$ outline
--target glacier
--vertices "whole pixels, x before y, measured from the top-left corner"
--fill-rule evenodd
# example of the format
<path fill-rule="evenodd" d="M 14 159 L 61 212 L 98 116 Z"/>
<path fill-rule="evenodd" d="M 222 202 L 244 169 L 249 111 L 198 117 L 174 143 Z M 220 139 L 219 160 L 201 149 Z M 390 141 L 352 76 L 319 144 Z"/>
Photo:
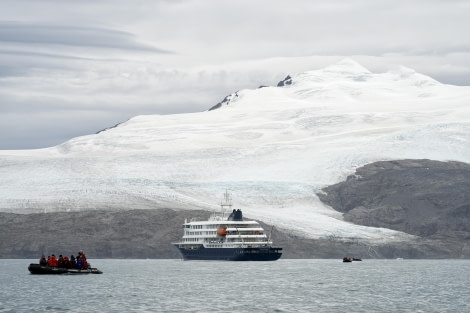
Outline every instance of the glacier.
<path fill-rule="evenodd" d="M 291 75 L 277 86 L 241 90 L 228 96 L 214 109 L 198 113 L 138 116 L 96 134 L 74 138 L 58 146 L 32 150 L 0 150 L 0 211 L 18 213 L 93 210 L 157 209 L 161 208 L 219 210 L 219 204 L 226 189 L 232 193 L 235 208 L 241 208 L 247 217 L 264 221 L 290 233 L 308 238 L 331 238 L 337 240 L 383 243 L 410 239 L 410 235 L 388 229 L 360 226 L 343 221 L 342 214 L 322 203 L 316 195 L 324 187 L 344 180 L 359 167 L 375 161 L 411 158 L 470 162 L 470 87 L 446 85 L 404 66 L 385 73 L 372 73 L 350 58 L 324 68 Z"/>

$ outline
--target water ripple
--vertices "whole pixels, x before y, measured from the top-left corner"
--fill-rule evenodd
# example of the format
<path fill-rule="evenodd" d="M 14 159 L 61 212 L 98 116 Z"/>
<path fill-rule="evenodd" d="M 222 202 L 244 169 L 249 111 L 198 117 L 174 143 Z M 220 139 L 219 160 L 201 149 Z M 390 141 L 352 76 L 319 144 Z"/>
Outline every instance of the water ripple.
<path fill-rule="evenodd" d="M 470 283 L 470 260 L 368 260 L 346 264 L 338 260 L 292 260 L 282 259 L 275 262 L 186 262 L 179 260 L 94 260 L 93 264 L 104 271 L 104 275 L 69 275 L 47 276 L 30 275 L 26 269 L 31 260 L 0 260 L 0 280 L 2 284 L 0 296 L 0 312 L 245 312 L 470 312 L 470 293 L 468 287 Z"/>

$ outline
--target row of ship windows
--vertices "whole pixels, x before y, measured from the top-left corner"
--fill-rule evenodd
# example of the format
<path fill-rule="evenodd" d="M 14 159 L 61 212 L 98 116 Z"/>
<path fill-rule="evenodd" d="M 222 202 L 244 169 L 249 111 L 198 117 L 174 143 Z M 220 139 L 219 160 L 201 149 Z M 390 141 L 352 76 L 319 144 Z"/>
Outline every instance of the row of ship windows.
<path fill-rule="evenodd" d="M 203 227 L 203 225 L 184 225 L 184 228 L 198 229 L 202 229 Z"/>
<path fill-rule="evenodd" d="M 186 242 L 209 242 L 213 243 L 216 242 L 220 243 L 227 242 L 241 242 L 237 239 L 229 239 L 226 241 L 223 240 L 215 241 L 213 239 L 207 240 L 209 239 L 204 240 L 204 238 L 183 238 L 183 241 Z M 243 241 L 244 243 L 255 242 L 262 242 L 267 240 L 265 240 L 255 238 L 244 238 Z"/>
<path fill-rule="evenodd" d="M 182 227 L 186 228 L 195 229 L 215 229 L 220 227 L 220 224 L 204 225 L 190 225 L 186 224 Z M 244 228 L 257 227 L 254 225 L 238 225 L 235 227 L 240 228 Z"/>
<path fill-rule="evenodd" d="M 186 231 L 184 235 L 189 236 L 197 236 L 208 235 L 213 236 L 217 234 L 217 232 L 215 231 L 192 231 Z M 238 232 L 232 233 L 232 234 L 238 234 L 251 235 L 249 234 L 256 235 L 262 235 L 264 234 L 258 231 L 252 231 L 247 233 L 247 232 L 242 233 Z M 227 234 L 231 234 L 231 233 L 227 233 Z"/>
<path fill-rule="evenodd" d="M 185 235 L 190 236 L 207 235 L 216 235 L 216 231 L 204 231 L 206 232 L 198 231 L 190 232 L 192 231 L 187 231 L 186 230 Z"/>

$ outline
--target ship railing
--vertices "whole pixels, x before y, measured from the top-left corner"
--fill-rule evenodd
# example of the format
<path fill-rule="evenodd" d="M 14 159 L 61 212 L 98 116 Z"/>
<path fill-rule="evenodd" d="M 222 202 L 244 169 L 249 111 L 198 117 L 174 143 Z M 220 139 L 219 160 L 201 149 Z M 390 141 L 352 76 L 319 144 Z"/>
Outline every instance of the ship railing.
<path fill-rule="evenodd" d="M 226 221 L 228 219 L 229 215 L 229 213 L 225 212 L 214 212 L 210 214 L 209 221 Z"/>
<path fill-rule="evenodd" d="M 264 230 L 263 228 L 259 227 L 234 227 L 230 225 L 227 227 L 227 231 L 235 231 L 242 230 L 247 232 L 248 231 L 259 232 L 263 232 Z M 251 224 L 250 226 L 252 226 Z"/>
<path fill-rule="evenodd" d="M 229 242 L 225 242 L 224 245 L 231 245 L 239 247 L 239 246 L 248 245 L 255 245 L 259 246 L 272 245 L 272 241 L 236 241 L 233 241 Z"/>
<path fill-rule="evenodd" d="M 229 239 L 233 239 L 238 238 L 249 239 L 254 238 L 256 239 L 265 238 L 266 240 L 267 236 L 263 234 L 255 234 L 257 235 L 249 234 L 229 234 L 225 236 L 227 237 L 225 238 Z"/>

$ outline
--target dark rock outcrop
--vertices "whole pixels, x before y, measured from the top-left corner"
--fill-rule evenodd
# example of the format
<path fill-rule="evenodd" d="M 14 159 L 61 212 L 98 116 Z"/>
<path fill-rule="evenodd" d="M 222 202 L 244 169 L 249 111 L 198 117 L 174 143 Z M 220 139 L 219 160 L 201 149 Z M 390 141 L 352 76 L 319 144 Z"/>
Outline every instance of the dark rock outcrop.
<path fill-rule="evenodd" d="M 179 252 L 170 244 L 179 240 L 182 234 L 181 226 L 185 218 L 207 219 L 211 212 L 194 210 L 188 211 L 164 209 L 156 210 L 102 211 L 67 212 L 32 214 L 22 214 L 0 213 L 0 258 L 38 258 L 43 254 L 76 254 L 80 250 L 84 250 L 89 258 L 180 258 Z M 282 232 L 278 229 L 260 222 L 266 231 L 271 234 L 275 245 L 283 248 L 283 258 L 340 258 L 351 253 L 365 258 L 370 255 L 370 247 L 354 243 L 336 243 L 334 239 L 314 240 L 294 236 Z M 386 257 L 377 246 L 372 256 Z"/>
<path fill-rule="evenodd" d="M 292 83 L 292 78 L 289 74 L 284 80 L 280 81 L 277 85 L 277 87 L 283 87 L 289 85 L 293 84 Z"/>
<path fill-rule="evenodd" d="M 184 211 L 164 209 L 152 210 L 64 212 L 58 213 L 24 214 L 0 213 L 0 258 L 39 258 L 41 254 L 74 254 L 83 249 L 91 260 L 99 258 L 180 258 L 178 251 L 170 244 L 179 240 L 182 233 L 181 225 L 186 217 L 193 218 L 206 219 L 210 213 L 206 211 Z M 355 256 L 363 258 L 390 258 L 461 257 L 463 248 L 456 250 L 451 246 L 443 244 L 437 247 L 433 241 L 423 239 L 418 242 L 381 245 L 367 245 L 358 241 L 342 242 L 332 238 L 316 240 L 295 236 L 260 222 L 267 232 L 272 232 L 272 238 L 276 246 L 283 247 L 283 258 L 331 258 L 340 259 L 344 256 Z M 468 249 L 463 252 L 468 257 L 470 253 Z"/>
<path fill-rule="evenodd" d="M 102 258 L 180 258 L 178 251 L 170 244 L 179 240 L 182 233 L 181 225 L 185 217 L 190 218 L 206 219 L 210 213 L 206 211 L 177 211 L 165 209 L 156 210 L 106 211 L 66 212 L 57 213 L 23 214 L 0 213 L 0 258 L 39 258 L 41 254 L 74 254 L 83 249 L 91 259 Z M 335 258 L 340 259 L 345 255 L 353 255 L 365 258 L 383 258 L 399 256 L 404 257 L 416 257 L 416 251 L 409 247 L 382 246 L 370 246 L 355 242 L 338 242 L 334 238 L 315 240 L 290 235 L 270 226 L 260 222 L 266 231 L 270 234 L 272 228 L 272 238 L 276 246 L 283 247 L 283 258 Z"/>
<path fill-rule="evenodd" d="M 468 250 L 465 245 L 470 242 L 470 165 L 459 162 L 443 162 L 428 160 L 400 160 L 398 161 L 386 161 L 369 164 L 357 169 L 355 175 L 350 175 L 346 181 L 324 188 L 318 195 L 321 200 L 337 210 L 344 213 L 344 219 L 353 223 L 368 226 L 389 228 L 418 236 L 432 251 L 426 252 L 434 256 L 441 251 L 443 257 L 459 257 L 469 257 Z M 460 255 L 455 255 L 459 250 L 463 250 Z"/>
<path fill-rule="evenodd" d="M 170 244 L 179 240 L 183 232 L 181 226 L 185 218 L 207 219 L 210 213 L 206 211 L 158 209 L 158 210 L 100 211 L 66 212 L 31 214 L 0 213 L 0 258 L 38 258 L 43 254 L 77 254 L 79 250 L 84 250 L 90 258 L 180 258 L 179 252 Z M 313 249 L 302 249 L 297 242 L 287 243 L 293 239 L 274 228 L 272 234 L 276 243 L 286 247 L 286 254 L 291 257 L 297 257 L 296 249 L 310 251 L 306 256 L 312 256 Z M 266 230 L 271 229 L 268 225 L 263 224 Z"/>
<path fill-rule="evenodd" d="M 208 111 L 210 111 L 215 110 L 220 108 L 224 105 L 228 105 L 231 101 L 239 97 L 238 92 L 235 92 L 225 97 L 222 101 L 211 107 Z"/>

